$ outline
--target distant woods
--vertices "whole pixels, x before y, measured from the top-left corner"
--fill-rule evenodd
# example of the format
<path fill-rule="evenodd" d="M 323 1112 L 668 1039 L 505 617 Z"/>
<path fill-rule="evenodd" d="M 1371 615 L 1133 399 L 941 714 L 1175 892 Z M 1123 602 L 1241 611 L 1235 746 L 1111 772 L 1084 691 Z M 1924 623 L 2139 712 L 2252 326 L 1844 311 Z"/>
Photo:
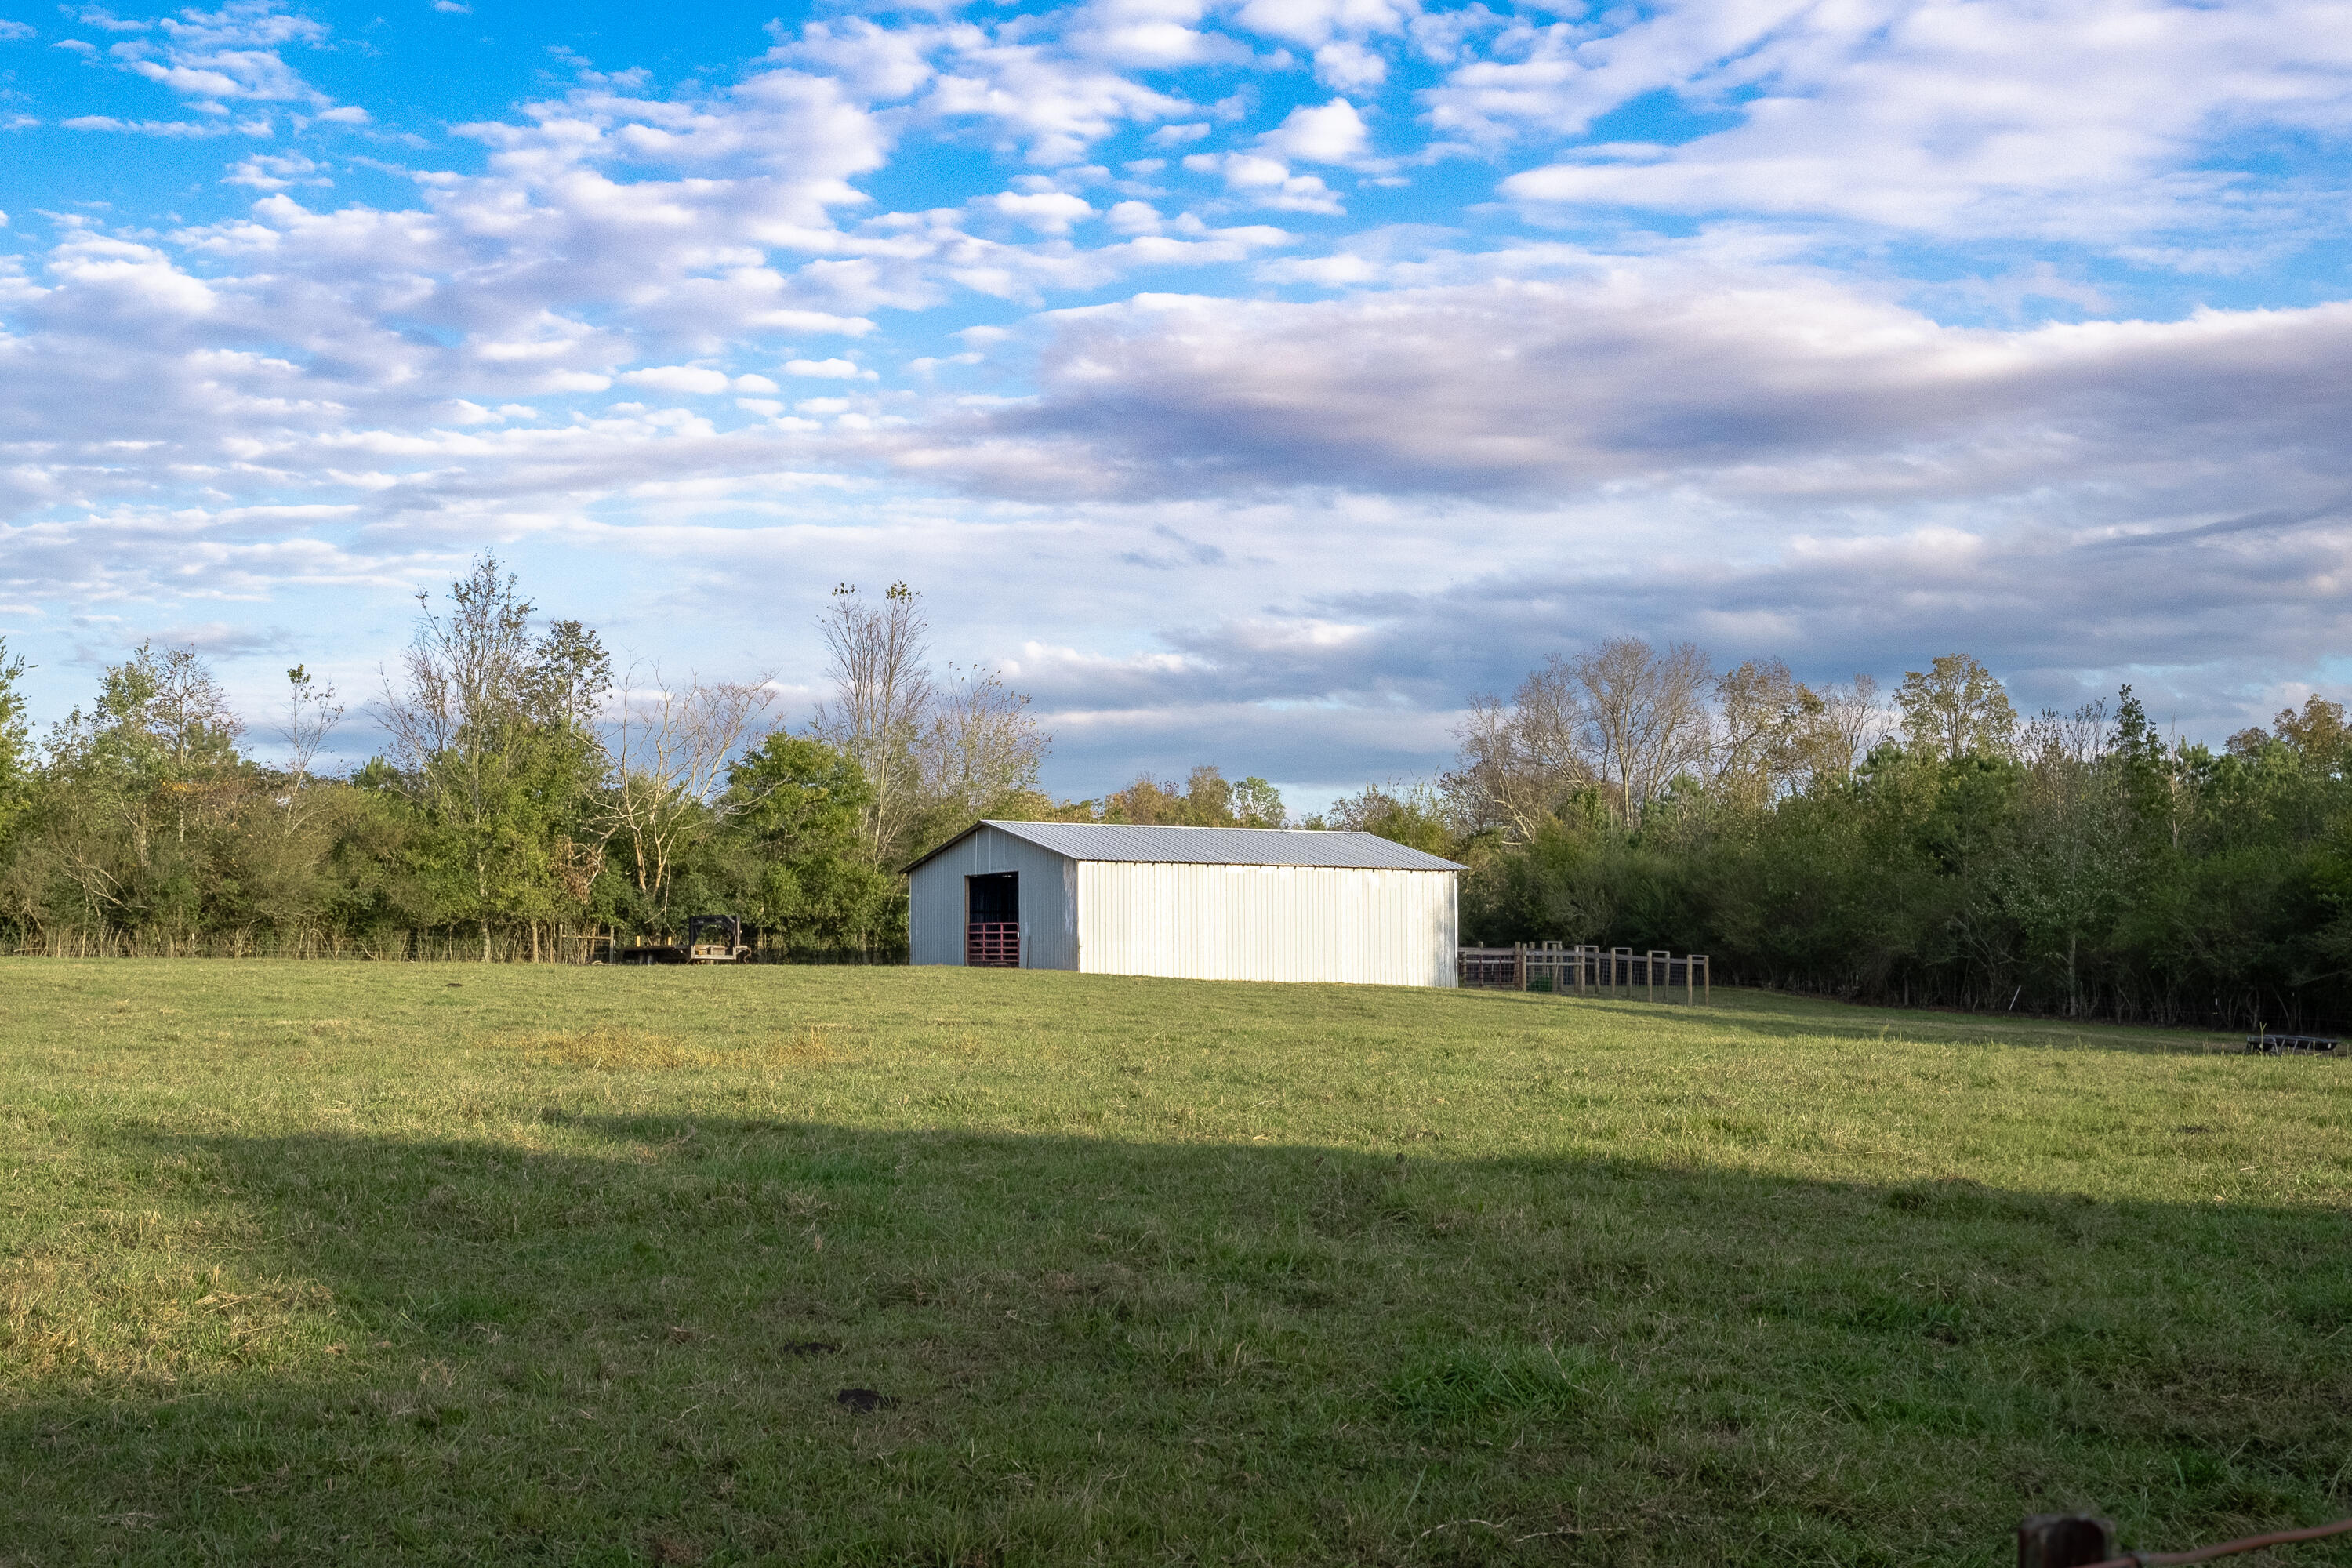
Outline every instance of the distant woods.
<path fill-rule="evenodd" d="M 614 656 L 593 627 L 544 616 L 488 556 L 439 598 L 421 595 L 413 637 L 369 692 L 341 694 L 301 665 L 289 669 L 278 714 L 248 733 L 197 652 L 145 645 L 103 674 L 90 700 L 37 739 L 21 688 L 26 664 L 0 644 L 0 935 L 19 950 L 558 958 L 583 928 L 661 934 L 704 910 L 741 913 L 780 955 L 893 958 L 905 951 L 904 864 L 979 816 L 1371 832 L 1465 862 L 1464 935 L 1480 942 L 1553 940 L 1710 952 L 1718 976 L 1878 1002 L 2227 1026 L 2352 1023 L 2352 742 L 2342 705 L 2317 697 L 2215 751 L 2163 734 L 2127 687 L 2112 704 L 2021 715 L 2000 680 L 1971 658 L 1942 656 L 1884 692 L 1869 677 L 1809 684 L 1775 659 L 1720 668 L 1698 647 L 1619 638 L 1548 658 L 1509 691 L 1466 703 L 1453 765 L 1433 780 L 1373 785 L 1299 820 L 1267 780 L 1201 765 L 1181 779 L 1145 775 L 1097 799 L 1055 802 L 1038 784 L 1051 739 L 997 670 L 936 662 L 919 595 L 902 583 L 872 596 L 844 584 L 818 606 L 824 700 L 797 732 L 778 725 L 772 670 L 716 679 Z M 382 728 L 381 753 L 336 776 L 319 766 L 357 710 Z"/>
<path fill-rule="evenodd" d="M 934 671 L 918 596 L 899 584 L 875 604 L 845 586 L 824 619 L 833 693 L 808 731 L 789 734 L 774 722 L 772 674 L 721 681 L 614 658 L 592 627 L 541 616 L 514 577 L 487 555 L 438 602 L 421 594 L 414 635 L 373 692 L 350 700 L 299 666 L 289 670 L 280 720 L 267 735 L 247 735 L 197 652 L 147 645 L 103 674 L 96 698 L 35 742 L 22 691 L 25 663 L 0 646 L 0 927 L 17 947 L 47 952 L 277 952 L 556 959 L 583 928 L 663 933 L 704 909 L 743 913 L 772 949 L 811 955 L 887 957 L 904 950 L 904 893 L 895 868 L 932 834 L 982 812 L 1033 812 L 1046 742 L 1021 698 L 987 669 Z M 322 776 L 317 761 L 358 703 L 382 725 L 383 751 L 345 777 Z"/>
<path fill-rule="evenodd" d="M 2021 716 L 2000 681 L 1969 657 L 1938 657 L 1883 698 L 1869 677 L 1816 688 L 1771 660 L 1717 672 L 1698 648 L 1619 639 L 1549 659 L 1510 695 L 1470 703 L 1454 766 L 1433 784 L 1368 789 L 1329 813 L 1333 826 L 1356 826 L 1465 860 L 1465 940 L 1554 940 L 1710 952 L 1719 975 L 1875 1002 L 2224 1026 L 2291 1026 L 2352 1018 L 2352 751 L 2341 704 L 2317 698 L 2214 752 L 2163 735 L 2127 686 L 2114 703 Z"/>
<path fill-rule="evenodd" d="M 1022 695 L 988 667 L 936 664 L 919 595 L 901 582 L 875 597 L 842 584 L 820 613 L 825 697 L 798 733 L 778 724 L 774 670 L 720 680 L 614 655 L 593 627 L 541 616 L 511 574 L 486 554 L 439 599 L 420 593 L 413 635 L 370 691 L 347 697 L 299 665 L 289 669 L 277 721 L 249 735 L 197 651 L 145 645 L 103 674 L 95 698 L 36 741 L 21 686 L 26 665 L 0 643 L 0 934 L 17 949 L 50 952 L 269 953 L 560 960 L 583 931 L 674 934 L 688 913 L 739 912 L 779 956 L 892 959 L 906 947 L 905 862 L 980 816 L 1280 826 L 1286 813 L 1272 784 L 1201 766 L 1181 782 L 1143 778 L 1098 800 L 1055 803 L 1038 785 L 1050 742 Z M 382 752 L 340 777 L 318 764 L 355 709 L 381 726 Z"/>

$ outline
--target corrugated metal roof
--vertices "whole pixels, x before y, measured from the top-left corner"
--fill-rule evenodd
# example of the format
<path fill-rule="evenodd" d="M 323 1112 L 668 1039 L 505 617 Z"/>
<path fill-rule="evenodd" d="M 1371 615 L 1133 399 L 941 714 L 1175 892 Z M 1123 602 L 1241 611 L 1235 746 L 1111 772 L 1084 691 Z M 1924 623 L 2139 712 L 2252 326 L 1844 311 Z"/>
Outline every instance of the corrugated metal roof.
<path fill-rule="evenodd" d="M 1457 863 L 1363 832 L 1135 826 L 990 820 L 981 823 L 907 868 L 910 871 L 984 825 L 1076 860 L 1193 864 L 1284 865 L 1423 870 L 1460 870 Z"/>

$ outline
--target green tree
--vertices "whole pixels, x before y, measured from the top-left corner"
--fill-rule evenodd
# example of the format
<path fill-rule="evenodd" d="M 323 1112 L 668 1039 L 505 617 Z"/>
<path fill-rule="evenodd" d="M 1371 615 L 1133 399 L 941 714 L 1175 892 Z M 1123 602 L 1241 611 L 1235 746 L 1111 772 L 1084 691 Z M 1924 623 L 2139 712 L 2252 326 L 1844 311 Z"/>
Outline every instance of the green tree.
<path fill-rule="evenodd" d="M 530 634 L 535 606 L 521 595 L 515 577 L 487 552 L 466 577 L 451 584 L 447 611 L 436 613 L 421 592 L 419 624 L 403 659 L 400 683 L 387 686 L 382 709 L 403 782 L 424 814 L 446 914 L 478 929 L 484 962 L 491 958 L 494 926 L 529 923 L 536 944 L 538 922 L 580 910 L 603 855 L 603 839 L 586 823 L 590 795 L 605 771 L 604 752 L 590 721 L 611 685 L 610 663 L 595 636 L 575 622 L 558 622 L 539 638 Z"/>
<path fill-rule="evenodd" d="M 903 942 L 905 897 L 900 879 L 872 865 L 864 853 L 874 785 L 854 758 L 818 739 L 775 733 L 732 766 L 724 800 L 730 838 L 738 849 L 733 882 L 742 911 L 761 928 L 784 934 L 789 945 L 806 950 L 865 950 Z"/>
<path fill-rule="evenodd" d="M 1464 852 L 1448 821 L 1443 800 L 1425 785 L 1368 786 L 1355 795 L 1339 800 L 1322 818 L 1322 824 L 1333 829 L 1370 833 L 1433 855 L 1454 858 Z"/>
<path fill-rule="evenodd" d="M 0 637 L 0 848 L 5 848 L 14 823 L 28 807 L 35 784 L 36 761 L 26 699 L 22 688 L 23 677 L 32 668 L 22 656 L 10 654 L 5 637 Z"/>
<path fill-rule="evenodd" d="M 1235 825 L 1245 827 L 1272 829 L 1284 827 L 1289 819 L 1278 789 L 1267 780 L 1253 775 L 1245 777 L 1233 787 L 1229 806 Z"/>
<path fill-rule="evenodd" d="M 2014 742 L 2019 722 L 2001 683 L 1971 657 L 1957 654 L 1935 658 L 1927 672 L 1909 671 L 1894 697 L 1906 742 L 1930 755 L 1951 761 L 1972 756 L 2007 755 Z"/>
<path fill-rule="evenodd" d="M 1195 765 L 1183 784 L 1140 776 L 1127 788 L 1106 796 L 1099 809 L 1099 821 L 1143 826 L 1227 826 L 1281 825 L 1279 795 L 1263 779 L 1251 778 L 1238 787 L 1212 764 Z M 1243 811 L 1256 814 L 1253 820 L 1244 821 Z"/>
<path fill-rule="evenodd" d="M 2314 695 L 2308 698 L 2301 712 L 2288 709 L 2278 714 L 2272 728 L 2278 740 L 2286 744 L 2307 769 L 2327 777 L 2342 777 L 2352 760 L 2352 730 L 2347 730 L 2345 705 Z"/>
<path fill-rule="evenodd" d="M 104 670 L 98 698 L 88 713 L 77 709 L 47 737 L 47 764 L 37 795 L 38 839 L 13 878 L 14 903 L 32 923 L 91 931 L 163 931 L 176 940 L 192 936 L 236 904 L 234 857 L 225 852 L 240 814 L 255 798 L 255 772 L 236 749 L 240 728 L 205 663 L 193 648 L 159 649 L 146 642 L 127 660 Z"/>

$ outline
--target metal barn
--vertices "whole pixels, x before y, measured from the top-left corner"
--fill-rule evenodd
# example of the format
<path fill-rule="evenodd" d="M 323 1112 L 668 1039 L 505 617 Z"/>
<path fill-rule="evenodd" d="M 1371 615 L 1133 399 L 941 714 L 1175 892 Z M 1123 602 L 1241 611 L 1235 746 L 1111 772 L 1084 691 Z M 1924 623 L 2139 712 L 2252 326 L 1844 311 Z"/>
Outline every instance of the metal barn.
<path fill-rule="evenodd" d="M 1015 822 L 982 821 L 909 867 L 913 963 L 1019 967 L 1190 978 L 1452 986 L 1456 983 L 1458 864 L 1364 833 Z"/>

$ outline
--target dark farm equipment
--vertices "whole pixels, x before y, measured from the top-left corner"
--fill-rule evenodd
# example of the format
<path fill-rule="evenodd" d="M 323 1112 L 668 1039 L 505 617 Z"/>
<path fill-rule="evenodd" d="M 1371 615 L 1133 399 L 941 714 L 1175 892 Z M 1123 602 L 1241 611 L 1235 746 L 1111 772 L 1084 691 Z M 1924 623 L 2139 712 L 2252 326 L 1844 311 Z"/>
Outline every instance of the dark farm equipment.
<path fill-rule="evenodd" d="M 748 962 L 752 951 L 743 941 L 743 923 L 739 916 L 709 914 L 688 918 L 683 943 L 641 944 L 614 950 L 614 963 L 636 964 L 725 963 Z"/>

